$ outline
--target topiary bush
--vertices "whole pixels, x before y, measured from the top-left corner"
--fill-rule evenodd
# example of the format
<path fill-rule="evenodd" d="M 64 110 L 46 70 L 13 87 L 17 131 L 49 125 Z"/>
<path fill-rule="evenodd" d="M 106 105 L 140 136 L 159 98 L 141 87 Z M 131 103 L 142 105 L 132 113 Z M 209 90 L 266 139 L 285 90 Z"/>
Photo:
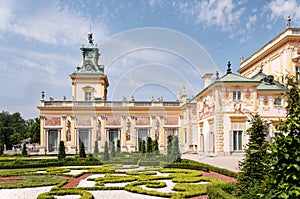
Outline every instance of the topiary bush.
<path fill-rule="evenodd" d="M 83 142 L 81 141 L 80 140 L 80 144 L 79 148 L 80 146 L 79 156 L 82 158 L 86 158 L 85 147 Z"/>
<path fill-rule="evenodd" d="M 108 148 L 108 144 L 106 140 L 104 148 L 104 155 L 103 153 L 104 157 L 104 159 L 103 157 L 104 161 L 108 161 L 110 158 Z"/>
<path fill-rule="evenodd" d="M 62 160 L 66 158 L 66 154 L 65 149 L 64 141 L 60 141 L 59 143 L 59 147 L 58 154 L 57 156 L 58 160 Z"/>
<path fill-rule="evenodd" d="M 26 144 L 25 142 L 22 146 L 22 155 L 25 156 L 27 155 L 27 149 Z"/>

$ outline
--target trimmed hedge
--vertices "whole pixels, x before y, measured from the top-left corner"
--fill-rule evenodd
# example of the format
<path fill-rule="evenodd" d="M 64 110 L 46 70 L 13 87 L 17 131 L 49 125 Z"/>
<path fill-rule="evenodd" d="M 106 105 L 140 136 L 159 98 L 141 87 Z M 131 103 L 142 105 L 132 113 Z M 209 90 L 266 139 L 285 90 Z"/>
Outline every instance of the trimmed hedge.
<path fill-rule="evenodd" d="M 53 191 L 48 192 L 38 195 L 37 199 L 52 199 L 56 198 L 54 196 L 74 195 L 81 195 L 81 199 L 92 199 L 94 198 L 92 194 L 85 190 L 76 189 L 72 188 L 67 188 L 69 189 L 64 189 Z"/>
<path fill-rule="evenodd" d="M 212 184 L 207 186 L 207 193 L 210 199 L 238 199 L 237 197 L 232 194 L 234 190 L 234 183 L 224 183 L 220 184 Z"/>
<path fill-rule="evenodd" d="M 139 162 L 138 160 L 138 165 L 141 166 L 160 166 L 160 162 L 158 161 L 144 161 L 140 160 Z"/>

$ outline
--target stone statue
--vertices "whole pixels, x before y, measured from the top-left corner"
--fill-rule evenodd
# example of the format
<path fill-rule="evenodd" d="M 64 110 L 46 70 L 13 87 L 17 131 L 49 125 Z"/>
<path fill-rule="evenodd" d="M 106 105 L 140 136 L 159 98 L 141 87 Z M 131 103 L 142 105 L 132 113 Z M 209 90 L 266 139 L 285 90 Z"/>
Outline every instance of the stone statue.
<path fill-rule="evenodd" d="M 286 21 L 286 27 L 289 28 L 290 28 L 290 25 L 291 19 L 289 15 Z"/>

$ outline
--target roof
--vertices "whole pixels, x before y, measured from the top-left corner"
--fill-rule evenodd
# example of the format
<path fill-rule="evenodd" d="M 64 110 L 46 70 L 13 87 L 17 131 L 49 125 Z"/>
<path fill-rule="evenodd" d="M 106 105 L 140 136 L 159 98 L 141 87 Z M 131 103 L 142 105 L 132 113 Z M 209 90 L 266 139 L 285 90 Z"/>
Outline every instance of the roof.
<path fill-rule="evenodd" d="M 254 79 L 252 79 L 239 75 L 231 73 L 228 73 L 226 74 L 222 77 L 219 79 L 215 81 L 218 82 L 250 82 L 248 83 L 252 82 L 250 83 L 254 82 L 258 82 L 258 80 Z"/>
<path fill-rule="evenodd" d="M 252 79 L 261 81 L 261 83 L 257 88 L 258 91 L 285 91 L 286 89 L 286 87 L 278 82 L 279 81 L 272 81 L 272 83 L 266 82 L 266 78 L 268 77 L 270 77 L 261 71 L 255 75 L 250 78 Z"/>

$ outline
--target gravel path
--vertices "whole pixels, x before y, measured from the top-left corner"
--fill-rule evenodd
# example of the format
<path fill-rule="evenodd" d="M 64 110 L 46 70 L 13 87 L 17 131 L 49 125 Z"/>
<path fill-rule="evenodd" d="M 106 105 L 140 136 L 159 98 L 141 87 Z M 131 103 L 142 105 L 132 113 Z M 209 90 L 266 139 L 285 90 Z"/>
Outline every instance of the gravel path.
<path fill-rule="evenodd" d="M 43 187 L 29 188 L 11 189 L 0 189 L 0 198 L 3 199 L 36 199 L 38 195 L 45 192 L 49 192 L 50 190 L 53 186 L 47 186 Z"/>

